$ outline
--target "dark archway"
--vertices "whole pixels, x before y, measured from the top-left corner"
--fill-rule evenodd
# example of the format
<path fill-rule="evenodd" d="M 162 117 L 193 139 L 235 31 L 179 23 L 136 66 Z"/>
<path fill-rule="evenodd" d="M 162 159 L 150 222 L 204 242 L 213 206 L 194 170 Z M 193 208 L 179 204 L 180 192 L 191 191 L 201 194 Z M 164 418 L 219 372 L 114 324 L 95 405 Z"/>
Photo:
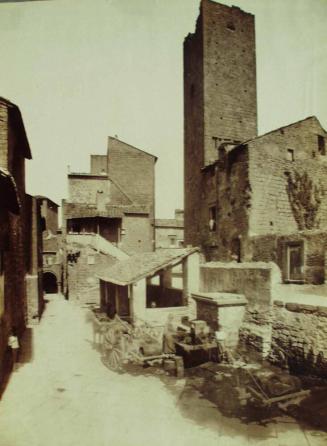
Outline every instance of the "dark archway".
<path fill-rule="evenodd" d="M 50 272 L 46 272 L 44 273 L 43 274 L 43 288 L 45 293 L 49 294 L 58 293 L 58 287 L 56 275 Z"/>

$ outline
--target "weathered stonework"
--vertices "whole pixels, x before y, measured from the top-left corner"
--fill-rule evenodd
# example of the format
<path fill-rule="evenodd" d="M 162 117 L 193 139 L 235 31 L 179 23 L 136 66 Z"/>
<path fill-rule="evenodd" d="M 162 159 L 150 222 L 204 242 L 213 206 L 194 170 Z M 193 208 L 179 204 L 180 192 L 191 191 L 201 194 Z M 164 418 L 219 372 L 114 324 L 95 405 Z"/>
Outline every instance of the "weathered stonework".
<path fill-rule="evenodd" d="M 209 166 L 219 158 L 219 148 L 226 143 L 234 144 L 257 136 L 256 80 L 255 40 L 254 17 L 236 7 L 230 7 L 208 0 L 202 0 L 195 33 L 187 36 L 184 42 L 184 128 L 185 140 L 184 144 L 185 198 L 185 242 L 194 246 L 202 244 L 203 240 L 202 228 L 208 224 L 207 200 L 212 205 L 216 204 L 218 196 L 208 197 L 202 195 L 209 190 L 204 187 L 214 173 L 208 173 L 209 179 L 204 178 L 200 169 Z"/>
<path fill-rule="evenodd" d="M 272 353 L 277 359 L 281 351 L 292 371 L 301 374 L 312 374 L 327 378 L 327 307 L 323 306 L 317 306 L 292 303 L 274 302 L 274 316 L 272 336 Z"/>

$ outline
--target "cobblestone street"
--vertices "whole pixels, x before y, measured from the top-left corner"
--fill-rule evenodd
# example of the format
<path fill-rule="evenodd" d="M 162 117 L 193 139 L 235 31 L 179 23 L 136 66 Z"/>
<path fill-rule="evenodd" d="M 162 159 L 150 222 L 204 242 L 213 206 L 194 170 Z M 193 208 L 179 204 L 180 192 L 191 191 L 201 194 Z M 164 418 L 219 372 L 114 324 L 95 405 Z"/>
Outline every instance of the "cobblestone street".
<path fill-rule="evenodd" d="M 115 445 L 119 446 L 164 445 L 232 445 L 263 444 L 267 446 L 321 446 L 327 442 L 327 436 L 323 433 L 302 428 L 290 417 L 276 420 L 265 427 L 255 424 L 244 425 L 237 419 L 223 417 L 215 406 L 200 396 L 194 388 L 185 389 L 185 380 L 163 380 L 158 376 L 119 374 L 109 371 L 101 361 L 100 354 L 93 348 L 91 328 L 86 322 L 85 311 L 60 297 L 56 296 L 50 299 L 40 325 L 33 328 L 31 339 L 32 348 L 25 344 L 21 363 L 17 371 L 13 373 L 0 405 L 0 446 L 68 446 Z"/>

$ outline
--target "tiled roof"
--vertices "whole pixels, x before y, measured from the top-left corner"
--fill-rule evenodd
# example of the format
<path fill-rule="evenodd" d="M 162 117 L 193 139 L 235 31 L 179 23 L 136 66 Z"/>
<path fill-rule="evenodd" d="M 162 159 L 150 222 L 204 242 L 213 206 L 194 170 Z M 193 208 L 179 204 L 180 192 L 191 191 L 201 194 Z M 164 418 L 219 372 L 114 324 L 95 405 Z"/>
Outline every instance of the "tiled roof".
<path fill-rule="evenodd" d="M 70 203 L 66 202 L 64 211 L 65 213 L 65 217 L 69 219 L 74 218 L 91 218 L 95 217 L 112 218 L 122 218 L 124 214 L 130 213 L 137 214 L 149 214 L 149 210 L 148 206 L 138 205 L 128 205 L 122 206 L 108 205 L 105 210 L 99 210 L 96 206 L 85 204 L 74 203 Z"/>
<path fill-rule="evenodd" d="M 99 275 L 99 279 L 109 282 L 124 286 L 138 281 L 143 278 L 152 276 L 160 270 L 178 263 L 184 258 L 198 250 L 198 248 L 187 248 L 183 249 L 168 249 L 145 253 L 136 254 L 125 260 L 116 263 L 106 271 L 103 275 Z"/>

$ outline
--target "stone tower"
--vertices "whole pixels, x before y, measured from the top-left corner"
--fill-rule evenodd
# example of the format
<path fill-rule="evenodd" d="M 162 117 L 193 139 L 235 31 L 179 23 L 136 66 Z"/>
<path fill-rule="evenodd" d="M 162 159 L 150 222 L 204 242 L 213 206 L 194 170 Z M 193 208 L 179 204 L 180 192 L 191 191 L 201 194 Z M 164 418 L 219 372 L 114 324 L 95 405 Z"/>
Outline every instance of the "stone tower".
<path fill-rule="evenodd" d="M 223 143 L 233 144 L 253 138 L 257 135 L 256 72 L 254 16 L 236 7 L 231 7 L 208 0 L 201 0 L 200 14 L 197 20 L 195 33 L 188 35 L 184 42 L 184 165 L 185 221 L 185 244 L 200 245 L 201 206 L 203 184 L 202 171 L 219 158 L 219 148 Z"/>

